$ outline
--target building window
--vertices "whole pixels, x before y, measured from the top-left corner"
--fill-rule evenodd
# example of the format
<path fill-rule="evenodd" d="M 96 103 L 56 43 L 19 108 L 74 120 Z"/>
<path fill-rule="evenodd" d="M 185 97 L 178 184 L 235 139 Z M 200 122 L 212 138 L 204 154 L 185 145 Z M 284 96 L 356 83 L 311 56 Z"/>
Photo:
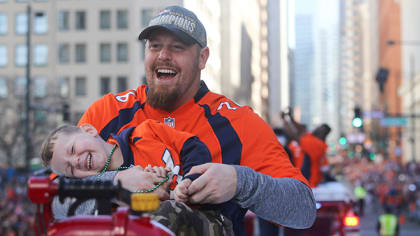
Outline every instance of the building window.
<path fill-rule="evenodd" d="M 110 93 L 110 77 L 101 77 L 100 80 L 100 95 L 102 96 L 107 94 Z"/>
<path fill-rule="evenodd" d="M 118 43 L 117 46 L 117 61 L 120 62 L 127 62 L 128 60 L 128 44 L 126 43 Z"/>
<path fill-rule="evenodd" d="M 34 110 L 33 114 L 34 120 L 35 120 L 37 124 L 42 125 L 42 124 L 46 124 L 47 119 L 47 115 L 48 115 L 47 111 L 41 110 Z"/>
<path fill-rule="evenodd" d="M 117 78 L 117 92 L 121 92 L 126 91 L 128 87 L 127 84 L 127 77 L 125 76 L 120 76 L 118 77 Z"/>
<path fill-rule="evenodd" d="M 65 43 L 63 43 L 58 45 L 58 62 L 61 64 L 66 64 L 70 62 L 70 48 L 69 44 Z"/>
<path fill-rule="evenodd" d="M 147 25 L 148 27 L 149 21 L 154 17 L 152 16 L 156 15 L 156 10 L 150 8 L 148 9 L 142 9 L 141 12 L 141 20 L 140 24 L 144 29 Z"/>
<path fill-rule="evenodd" d="M 34 16 L 33 27 L 34 33 L 37 34 L 44 34 L 48 32 L 48 18 L 46 13 L 44 12 L 36 12 Z"/>
<path fill-rule="evenodd" d="M 8 96 L 8 82 L 6 77 L 0 77 L 0 98 L 7 98 Z"/>
<path fill-rule="evenodd" d="M 101 10 L 100 13 L 100 29 L 110 29 L 111 27 L 111 12 L 108 10 Z"/>
<path fill-rule="evenodd" d="M 75 59 L 76 63 L 82 63 L 86 62 L 86 45 L 84 44 L 76 44 L 75 47 Z"/>
<path fill-rule="evenodd" d="M 75 16 L 76 18 L 75 24 L 75 28 L 78 30 L 82 30 L 86 29 L 86 12 L 84 11 L 77 11 Z"/>
<path fill-rule="evenodd" d="M 86 94 L 86 78 L 84 77 L 76 77 L 75 84 L 75 95 L 78 96 L 85 96 Z"/>
<path fill-rule="evenodd" d="M 117 28 L 120 29 L 127 29 L 128 27 L 128 11 L 126 10 L 117 10 Z"/>
<path fill-rule="evenodd" d="M 48 61 L 48 45 L 46 44 L 39 44 L 34 46 L 34 52 L 33 50 L 34 55 L 33 60 L 34 65 L 41 66 L 47 65 Z"/>
<path fill-rule="evenodd" d="M 59 11 L 58 14 L 58 28 L 60 31 L 64 31 L 69 30 L 69 12 L 67 11 Z"/>
<path fill-rule="evenodd" d="M 63 76 L 58 78 L 58 83 L 59 95 L 63 98 L 68 98 L 70 94 L 70 88 L 69 77 L 65 77 Z"/>
<path fill-rule="evenodd" d="M 6 14 L 2 13 L 0 13 L 0 35 L 2 35 L 7 34 L 8 30 L 8 19 Z"/>
<path fill-rule="evenodd" d="M 111 44 L 109 43 L 101 43 L 100 46 L 100 62 L 111 62 Z"/>
<path fill-rule="evenodd" d="M 35 77 L 34 80 L 34 84 L 33 91 L 34 97 L 41 98 L 42 98 L 46 97 L 47 93 L 47 78 L 45 77 Z"/>
<path fill-rule="evenodd" d="M 0 45 L 0 67 L 8 66 L 7 65 L 8 62 L 7 47 L 3 45 Z"/>
<path fill-rule="evenodd" d="M 15 46 L 15 62 L 16 66 L 25 66 L 27 63 L 27 49 L 26 45 L 20 44 Z"/>
<path fill-rule="evenodd" d="M 20 35 L 25 34 L 27 33 L 28 29 L 28 22 L 26 13 L 17 13 L 15 17 L 15 30 L 16 34 Z"/>
<path fill-rule="evenodd" d="M 18 76 L 15 81 L 16 82 L 15 93 L 16 96 L 20 97 L 24 95 L 26 90 L 26 77 L 24 76 Z"/>

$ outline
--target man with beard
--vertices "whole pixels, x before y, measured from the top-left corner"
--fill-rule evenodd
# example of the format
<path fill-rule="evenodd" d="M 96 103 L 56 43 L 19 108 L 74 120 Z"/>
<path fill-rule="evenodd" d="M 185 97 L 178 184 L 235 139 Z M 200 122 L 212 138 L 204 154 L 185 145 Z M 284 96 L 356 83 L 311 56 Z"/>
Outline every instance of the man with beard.
<path fill-rule="evenodd" d="M 296 168 L 290 163 L 289 158 L 269 125 L 247 106 L 240 106 L 224 96 L 211 92 L 200 78 L 201 72 L 205 67 L 209 54 L 205 28 L 193 12 L 178 6 L 171 6 L 166 8 L 150 21 L 149 26 L 140 33 L 139 40 L 146 40 L 145 66 L 147 85 L 141 85 L 136 89 L 114 95 L 108 94 L 91 105 L 80 120 L 79 125 L 89 123 L 96 127 L 103 139 L 107 140 L 112 133 L 118 133 L 125 128 L 136 126 L 146 119 L 153 119 L 164 123 L 176 129 L 197 135 L 209 148 L 213 162 L 193 167 L 188 174 L 203 174 L 192 182 L 185 197 L 191 203 L 208 203 L 215 204 L 229 202 L 223 205 L 222 214 L 232 219 L 235 235 L 245 235 L 243 217 L 248 209 L 264 219 L 293 228 L 306 228 L 311 226 L 316 215 L 314 198 L 306 180 Z M 142 184 L 147 180 L 151 186 L 157 183 L 146 179 L 138 180 L 128 177 L 125 170 L 102 177 L 126 180 L 129 179 L 133 185 Z"/>

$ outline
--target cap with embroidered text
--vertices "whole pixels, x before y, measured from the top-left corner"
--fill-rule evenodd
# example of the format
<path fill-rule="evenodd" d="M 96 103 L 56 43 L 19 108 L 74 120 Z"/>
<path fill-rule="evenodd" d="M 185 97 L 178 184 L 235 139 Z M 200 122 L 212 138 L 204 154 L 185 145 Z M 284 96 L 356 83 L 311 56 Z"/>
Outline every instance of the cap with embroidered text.
<path fill-rule="evenodd" d="M 179 39 L 184 43 L 188 45 L 192 44 L 197 43 L 202 47 L 207 47 L 206 33 L 205 28 L 197 17 L 194 13 L 182 7 L 178 6 L 169 6 L 163 10 L 149 22 L 149 25 L 141 32 L 139 36 L 139 40 L 148 39 L 153 31 L 159 29 L 163 29 L 167 30 L 171 32 Z"/>

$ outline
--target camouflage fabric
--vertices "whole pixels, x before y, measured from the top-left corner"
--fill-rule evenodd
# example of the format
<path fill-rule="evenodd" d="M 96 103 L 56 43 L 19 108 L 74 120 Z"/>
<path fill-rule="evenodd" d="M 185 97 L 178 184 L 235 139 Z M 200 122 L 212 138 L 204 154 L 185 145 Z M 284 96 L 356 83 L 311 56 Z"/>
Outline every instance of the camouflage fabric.
<path fill-rule="evenodd" d="M 216 210 L 201 210 L 192 208 L 183 203 L 177 202 L 174 200 L 168 200 L 162 202 L 157 210 L 149 213 L 150 218 L 160 223 L 168 228 L 178 236 L 200 236 L 229 235 L 234 235 L 231 221 L 225 217 L 224 217 Z"/>

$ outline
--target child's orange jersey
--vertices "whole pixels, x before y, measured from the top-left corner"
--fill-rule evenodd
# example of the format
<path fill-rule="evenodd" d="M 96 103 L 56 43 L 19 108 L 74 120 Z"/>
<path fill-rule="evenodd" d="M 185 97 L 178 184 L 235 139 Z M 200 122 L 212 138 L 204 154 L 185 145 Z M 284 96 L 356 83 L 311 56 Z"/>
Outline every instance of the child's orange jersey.
<path fill-rule="evenodd" d="M 152 166 L 170 167 L 173 173 L 178 176 L 189 172 L 192 166 L 211 162 L 210 152 L 206 146 L 195 136 L 189 133 L 178 131 L 159 122 L 148 119 L 143 122 L 138 126 L 125 129 L 119 135 L 112 135 L 112 138 L 116 140 L 123 155 L 124 161 L 123 166 L 128 166 L 133 165 L 145 167 L 149 164 Z M 182 178 L 174 178 L 179 181 Z M 110 139 L 109 142 L 115 142 Z"/>
<path fill-rule="evenodd" d="M 322 140 L 316 137 L 311 133 L 307 133 L 300 138 L 299 143 L 301 148 L 305 154 L 309 155 L 310 165 L 310 175 L 309 182 L 311 187 L 315 187 L 322 181 L 322 177 L 321 166 L 326 165 L 326 161 L 327 144 Z"/>

